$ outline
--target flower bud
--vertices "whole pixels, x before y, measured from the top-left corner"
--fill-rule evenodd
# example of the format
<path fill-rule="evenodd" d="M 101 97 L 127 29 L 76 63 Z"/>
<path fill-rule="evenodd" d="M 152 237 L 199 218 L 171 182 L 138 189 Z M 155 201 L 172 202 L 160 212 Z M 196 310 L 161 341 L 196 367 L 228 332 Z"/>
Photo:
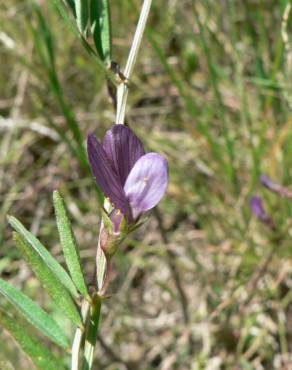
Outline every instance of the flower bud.
<path fill-rule="evenodd" d="M 116 252 L 118 247 L 126 237 L 128 233 L 127 232 L 127 226 L 124 215 L 118 210 L 114 209 L 109 216 L 105 217 L 106 221 L 103 226 L 100 235 L 100 245 L 104 253 L 107 258 L 111 258 Z"/>

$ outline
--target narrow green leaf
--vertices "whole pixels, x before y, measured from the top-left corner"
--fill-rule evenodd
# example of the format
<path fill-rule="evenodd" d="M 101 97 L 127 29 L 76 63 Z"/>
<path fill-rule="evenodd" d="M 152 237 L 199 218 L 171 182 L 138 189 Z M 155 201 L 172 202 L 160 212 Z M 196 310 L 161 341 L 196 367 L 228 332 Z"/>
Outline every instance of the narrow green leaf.
<path fill-rule="evenodd" d="M 101 35 L 102 45 L 104 57 L 104 61 L 108 63 L 111 61 L 111 26 L 109 1 L 107 0 L 98 0 L 101 4 L 101 10 L 100 14 L 101 24 Z"/>
<path fill-rule="evenodd" d="M 58 262 L 48 251 L 39 240 L 22 225 L 16 218 L 12 216 L 8 216 L 8 220 L 13 229 L 19 233 L 35 251 L 47 266 L 60 281 L 68 290 L 74 298 L 78 298 L 79 295 L 74 284 L 68 274 L 64 269 Z"/>
<path fill-rule="evenodd" d="M 23 350 L 31 359 L 34 364 L 40 369 L 45 370 L 63 370 L 64 368 L 60 361 L 52 354 L 52 352 L 43 345 L 36 339 L 29 335 L 27 328 L 23 326 L 23 324 L 19 318 L 15 317 L 11 317 L 8 313 L 1 309 L 0 312 L 0 323 L 2 327 L 9 332 L 12 337 L 13 337 Z"/>
<path fill-rule="evenodd" d="M 78 289 L 85 297 L 88 293 L 80 261 L 80 258 L 78 248 L 71 226 L 70 221 L 68 217 L 63 199 L 58 191 L 54 191 L 53 195 L 53 199 L 56 217 L 57 225 L 64 254 L 66 263 L 70 272 L 73 281 Z"/>
<path fill-rule="evenodd" d="M 79 30 L 82 33 L 80 34 L 85 34 L 87 29 L 89 16 L 89 4 L 88 0 L 75 0 L 75 3 L 76 19 Z"/>
<path fill-rule="evenodd" d="M 72 322 L 78 326 L 81 326 L 81 319 L 77 309 L 69 293 L 56 276 L 43 260 L 35 249 L 18 233 L 14 233 L 14 239 L 17 246 L 25 259 L 30 265 L 35 274 L 43 286 L 47 291 L 55 303 L 72 321 Z"/>
<path fill-rule="evenodd" d="M 17 308 L 28 321 L 45 335 L 51 339 L 55 343 L 64 348 L 68 348 L 69 346 L 68 341 L 61 329 L 55 321 L 41 308 L 28 297 L 11 285 L 2 279 L 0 279 L 0 292 L 13 306 Z M 0 314 L 0 322 L 2 316 Z"/>
<path fill-rule="evenodd" d="M 54 52 L 55 48 L 54 46 L 53 37 L 50 29 L 47 24 L 45 19 L 41 12 L 40 7 L 37 3 L 33 2 L 33 8 L 36 15 L 38 19 L 39 29 L 40 35 L 38 36 L 42 36 L 43 41 L 43 45 L 41 46 L 45 47 L 49 60 L 48 61 L 52 67 L 55 65 L 55 56 Z"/>
<path fill-rule="evenodd" d="M 91 3 L 90 15 L 91 29 L 92 34 L 94 43 L 97 51 L 101 60 L 104 60 L 103 47 L 102 49 L 101 31 L 99 17 L 99 8 L 98 4 L 99 0 L 92 0 Z"/>
<path fill-rule="evenodd" d="M 91 0 L 91 10 L 90 14 L 91 28 L 96 49 L 102 60 L 108 64 L 111 60 L 111 34 L 110 13 L 110 9 L 109 5 L 108 0 Z"/>

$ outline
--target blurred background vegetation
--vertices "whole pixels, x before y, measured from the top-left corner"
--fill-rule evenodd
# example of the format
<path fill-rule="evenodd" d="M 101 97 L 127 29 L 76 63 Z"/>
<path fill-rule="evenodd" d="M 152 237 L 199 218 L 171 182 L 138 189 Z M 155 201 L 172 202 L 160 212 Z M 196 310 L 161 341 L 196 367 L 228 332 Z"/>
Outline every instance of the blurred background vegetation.
<path fill-rule="evenodd" d="M 259 183 L 259 174 L 266 173 L 277 182 L 287 186 L 292 185 L 292 124 L 291 109 L 292 43 L 288 0 L 159 0 L 154 3 L 130 91 L 126 122 L 143 141 L 148 151 L 159 151 L 169 159 L 170 183 L 167 195 L 144 227 L 131 236 L 115 258 L 115 278 L 111 285 L 112 298 L 105 303 L 94 369 L 110 370 L 193 369 L 292 369 L 292 301 L 291 202 L 263 189 Z M 71 328 L 48 298 L 14 246 L 6 218 L 7 213 L 15 215 L 61 260 L 61 254 L 52 207 L 52 190 L 59 189 L 65 198 L 79 244 L 88 282 L 92 281 L 99 226 L 98 203 L 94 181 L 89 174 L 82 148 L 83 140 L 91 130 L 101 137 L 114 121 L 115 113 L 108 94 L 104 71 L 88 52 L 61 16 L 53 1 L 39 1 L 36 7 L 31 0 L 11 0 L 0 4 L 0 274 L 40 303 L 72 334 Z M 141 2 L 139 0 L 111 1 L 113 41 L 113 59 L 123 67 L 128 54 Z M 0 369 L 31 369 L 31 365 L 6 332 L 1 332 Z M 260 195 L 276 226 L 274 231 L 263 225 L 251 213 L 249 205 L 252 194 Z"/>

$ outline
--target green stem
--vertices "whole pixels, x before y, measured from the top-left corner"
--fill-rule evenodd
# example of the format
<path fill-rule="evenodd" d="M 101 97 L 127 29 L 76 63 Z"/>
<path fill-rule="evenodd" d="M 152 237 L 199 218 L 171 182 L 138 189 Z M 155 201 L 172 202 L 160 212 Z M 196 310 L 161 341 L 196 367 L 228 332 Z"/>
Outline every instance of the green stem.
<path fill-rule="evenodd" d="M 94 296 L 90 312 L 90 317 L 87 326 L 85 341 L 84 350 L 84 356 L 82 370 L 88 370 L 92 369 L 93 360 L 94 356 L 94 351 L 97 339 L 98 330 L 100 318 L 101 305 L 102 301 L 99 295 Z"/>
<path fill-rule="evenodd" d="M 128 58 L 124 73 L 126 80 L 130 80 L 136 61 L 139 50 L 149 14 L 151 6 L 152 0 L 144 0 L 139 19 L 134 37 Z M 126 81 L 122 81 L 118 86 L 117 91 L 117 103 L 116 124 L 124 124 L 126 108 L 127 99 L 128 95 L 128 86 Z"/>
<path fill-rule="evenodd" d="M 98 291 L 99 293 L 102 289 L 104 284 L 105 274 L 106 276 L 107 263 L 106 258 L 102 249 L 100 246 L 100 241 L 98 244 L 96 259 L 97 273 L 97 283 Z M 100 234 L 103 226 L 103 225 L 101 225 L 100 232 Z"/>
<path fill-rule="evenodd" d="M 79 356 L 81 348 L 83 336 L 84 334 L 84 328 L 78 327 L 76 330 L 73 342 L 72 348 L 71 369 L 72 370 L 78 370 L 79 368 Z M 83 318 L 83 322 L 85 325 L 88 319 L 88 316 L 90 312 L 90 302 L 86 300 L 84 300 L 82 304 L 81 310 L 82 320 Z"/>

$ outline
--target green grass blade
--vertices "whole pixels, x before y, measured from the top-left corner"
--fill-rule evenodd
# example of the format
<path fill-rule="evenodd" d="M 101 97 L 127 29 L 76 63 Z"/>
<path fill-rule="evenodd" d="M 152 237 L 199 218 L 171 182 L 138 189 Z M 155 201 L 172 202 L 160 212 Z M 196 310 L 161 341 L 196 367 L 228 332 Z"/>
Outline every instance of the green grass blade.
<path fill-rule="evenodd" d="M 66 100 L 62 85 L 59 80 L 58 73 L 55 61 L 55 46 L 53 33 L 52 33 L 48 23 L 41 11 L 39 5 L 34 4 L 34 11 L 37 17 L 37 26 L 30 26 L 35 45 L 35 49 L 39 56 L 48 76 L 50 84 L 50 90 L 54 96 L 65 118 L 67 127 L 66 130 L 70 130 L 73 136 L 78 157 L 79 160 L 83 168 L 88 169 L 86 154 L 84 143 L 84 139 L 77 121 L 74 112 Z M 65 137 L 66 131 L 62 129 Z M 61 9 L 60 3 L 56 3 Z"/>
<path fill-rule="evenodd" d="M 52 271 L 48 267 L 47 265 L 34 248 L 18 233 L 14 233 L 14 239 L 18 248 L 22 254 L 26 261 L 31 267 L 37 277 L 43 286 L 51 297 L 55 303 L 66 315 L 76 326 L 81 326 L 81 319 L 77 309 L 68 291 Z"/>
<path fill-rule="evenodd" d="M 89 4 L 88 0 L 75 0 L 76 19 L 78 28 L 81 33 L 81 34 L 85 34 L 87 29 L 89 16 Z"/>
<path fill-rule="evenodd" d="M 50 350 L 43 345 L 36 339 L 28 335 L 26 327 L 24 328 L 20 319 L 15 317 L 12 318 L 9 314 L 3 310 L 0 310 L 0 324 L 3 328 L 9 332 L 12 337 L 13 337 L 23 350 L 37 367 L 42 370 L 64 370 L 64 368 L 60 361 L 54 356 Z"/>
<path fill-rule="evenodd" d="M 39 30 L 44 42 L 42 46 L 46 49 L 46 51 L 48 58 L 48 63 L 52 65 L 53 66 L 55 66 L 55 54 L 54 52 L 55 48 L 53 39 L 52 34 L 48 26 L 47 25 L 46 21 L 40 10 L 40 6 L 35 3 L 33 3 L 33 8 L 36 15 L 38 19 Z"/>
<path fill-rule="evenodd" d="M 8 216 L 8 220 L 13 229 L 19 233 L 23 239 L 25 239 L 31 247 L 39 256 L 51 271 L 68 290 L 74 298 L 78 298 L 79 295 L 77 290 L 69 275 L 53 256 L 52 256 L 39 240 L 21 224 L 22 223 L 12 216 Z"/>
<path fill-rule="evenodd" d="M 93 0 L 91 3 L 91 9 L 90 13 L 91 21 L 91 29 L 96 49 L 102 60 L 108 64 L 111 60 L 111 32 L 110 13 L 110 9 L 108 0 Z"/>
<path fill-rule="evenodd" d="M 85 282 L 79 255 L 78 248 L 71 226 L 70 221 L 68 217 L 63 199 L 58 191 L 54 191 L 53 195 L 53 199 L 58 229 L 66 263 L 70 272 L 73 281 L 78 289 L 84 296 L 88 295 L 87 287 Z"/>
<path fill-rule="evenodd" d="M 55 343 L 64 348 L 68 348 L 69 346 L 68 341 L 61 329 L 55 321 L 42 309 L 28 297 L 11 285 L 4 280 L 0 279 L 0 293 L 15 307 L 16 307 L 29 322 Z M 2 313 L 0 316 L 0 323 L 2 318 Z"/>

